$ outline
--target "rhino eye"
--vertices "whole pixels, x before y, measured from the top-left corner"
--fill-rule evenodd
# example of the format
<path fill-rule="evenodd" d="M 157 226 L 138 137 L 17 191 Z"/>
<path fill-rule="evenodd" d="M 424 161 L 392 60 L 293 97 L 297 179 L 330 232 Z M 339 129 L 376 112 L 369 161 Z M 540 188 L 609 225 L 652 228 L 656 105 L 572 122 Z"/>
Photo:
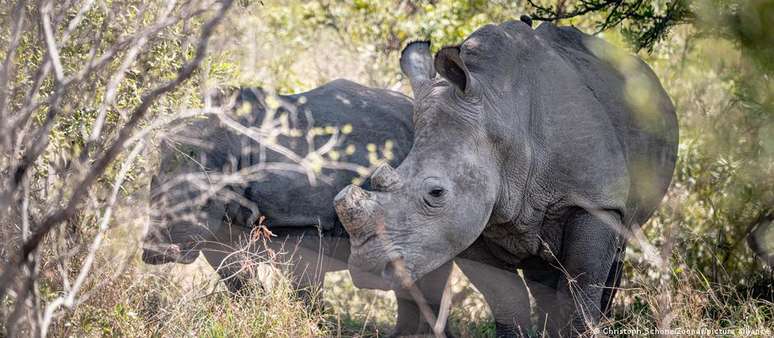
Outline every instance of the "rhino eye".
<path fill-rule="evenodd" d="M 440 187 L 436 187 L 436 188 L 431 189 L 429 193 L 430 196 L 438 198 L 444 195 L 445 191 L 444 189 Z"/>
<path fill-rule="evenodd" d="M 430 177 L 425 179 L 423 183 L 423 188 L 422 199 L 425 205 L 432 208 L 438 208 L 442 207 L 445 203 L 447 198 L 448 192 L 444 185 L 444 181 L 437 177 Z"/>
<path fill-rule="evenodd" d="M 433 208 L 437 208 L 443 206 L 445 198 L 443 198 L 446 192 L 442 187 L 432 187 L 427 193 L 430 197 L 424 197 L 423 200 L 425 204 L 429 207 Z"/>

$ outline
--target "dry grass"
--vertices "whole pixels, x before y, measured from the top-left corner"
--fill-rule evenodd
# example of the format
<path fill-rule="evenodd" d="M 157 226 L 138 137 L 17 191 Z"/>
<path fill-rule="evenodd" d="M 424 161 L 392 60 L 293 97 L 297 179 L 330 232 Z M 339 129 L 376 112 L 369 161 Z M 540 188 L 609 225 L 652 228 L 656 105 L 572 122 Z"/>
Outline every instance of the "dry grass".
<path fill-rule="evenodd" d="M 271 289 L 263 290 L 256 281 L 239 295 L 229 294 L 202 258 L 192 265 L 167 265 L 154 267 L 143 265 L 138 257 L 140 243 L 129 234 L 138 232 L 133 224 L 113 229 L 108 243 L 101 252 L 94 278 L 84 292 L 90 296 L 83 303 L 56 321 L 52 331 L 53 336 L 91 337 L 102 336 L 138 337 L 142 336 L 165 337 L 309 337 L 313 336 L 378 337 L 388 334 L 396 316 L 396 302 L 391 293 L 356 289 L 345 271 L 327 274 L 324 290 L 310 290 L 316 300 L 321 300 L 322 306 L 309 306 L 297 296 L 285 275 L 277 274 Z M 616 299 L 614 317 L 600 324 L 597 332 L 612 335 L 652 334 L 655 328 L 670 328 L 672 333 L 693 331 L 699 335 L 715 332 L 724 335 L 737 335 L 747 332 L 755 336 L 766 336 L 774 322 L 774 304 L 739 290 L 732 284 L 720 285 L 712 284 L 697 271 L 681 268 L 678 255 L 671 263 L 666 276 L 653 271 L 652 267 L 635 259 L 630 260 L 625 279 Z M 461 273 L 454 271 L 452 284 L 454 298 L 451 317 L 452 332 L 461 337 L 494 337 L 494 326 L 486 304 Z M 117 255 L 127 257 L 129 263 L 122 267 L 115 264 Z M 537 327 L 530 331 L 534 336 L 540 331 Z"/>
<path fill-rule="evenodd" d="M 271 288 L 262 288 L 259 280 L 252 280 L 245 290 L 235 295 L 228 292 L 213 269 L 202 257 L 190 265 L 172 264 L 153 266 L 142 264 L 140 257 L 140 245 L 141 223 L 132 220 L 136 210 L 124 205 L 116 224 L 120 224 L 109 231 L 105 244 L 98 252 L 95 267 L 82 292 L 81 302 L 54 321 L 49 335 L 57 337 L 89 337 L 108 336 L 131 337 L 309 337 L 313 336 L 370 337 L 386 336 L 395 323 L 397 303 L 391 292 L 360 290 L 354 287 L 346 270 L 327 274 L 323 290 L 308 290 L 317 306 L 311 306 L 299 297 L 289 281 L 289 276 L 279 272 L 282 262 L 263 262 L 262 268 L 273 270 Z M 455 332 L 462 336 L 491 336 L 494 327 L 482 297 L 475 292 L 462 274 L 455 270 L 452 284 L 455 297 L 451 319 Z M 54 298 L 62 287 L 59 273 L 52 272 L 42 274 L 40 299 L 46 301 Z"/>
<path fill-rule="evenodd" d="M 94 276 L 103 276 L 95 279 L 84 288 L 85 301 L 56 322 L 52 332 L 53 336 L 73 336 L 78 337 L 111 336 L 134 337 L 146 336 L 167 337 L 195 336 L 220 337 L 271 336 L 327 336 L 332 328 L 324 319 L 325 313 L 310 309 L 298 298 L 286 278 L 277 278 L 270 290 L 262 290 L 257 280 L 238 295 L 231 294 L 218 282 L 215 272 L 201 259 L 190 265 L 145 266 L 139 259 L 139 241 L 129 240 L 126 231 L 118 228 L 111 231 L 111 239 L 101 253 Z M 129 263 L 125 267 L 116 266 L 115 254 L 120 250 L 129 256 Z M 108 283 L 102 285 L 98 283 L 110 279 Z"/>
<path fill-rule="evenodd" d="M 661 283 L 658 278 L 651 278 L 653 272 L 643 266 L 630 266 L 631 272 L 626 275 L 622 286 L 618 292 L 613 317 L 601 324 L 598 328 L 601 332 L 620 332 L 627 331 L 642 334 L 654 334 L 653 330 L 662 329 L 662 334 L 671 335 L 682 332 L 691 335 L 751 336 L 764 337 L 774 335 L 774 305 L 771 301 L 772 284 L 770 278 L 764 287 L 770 295 L 766 296 L 759 291 L 743 289 L 732 283 L 720 284 L 712 282 L 698 270 L 681 268 L 682 263 L 678 255 L 668 263 L 668 272 Z M 760 276 L 762 284 L 766 282 L 765 276 Z"/>

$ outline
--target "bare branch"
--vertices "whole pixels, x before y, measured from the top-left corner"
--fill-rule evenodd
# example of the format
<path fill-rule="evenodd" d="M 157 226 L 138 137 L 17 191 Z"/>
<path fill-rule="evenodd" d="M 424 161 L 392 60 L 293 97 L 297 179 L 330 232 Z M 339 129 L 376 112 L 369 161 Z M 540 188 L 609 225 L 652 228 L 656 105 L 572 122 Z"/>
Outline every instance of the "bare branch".
<path fill-rule="evenodd" d="M 122 151 L 126 143 L 130 139 L 135 128 L 140 122 L 154 102 L 167 93 L 173 90 L 179 85 L 189 79 L 205 57 L 209 41 L 216 28 L 232 5 L 234 0 L 223 0 L 220 7 L 215 15 L 203 25 L 196 49 L 194 58 L 185 64 L 178 72 L 175 78 L 157 87 L 144 95 L 140 103 L 133 111 L 128 121 L 120 131 L 115 141 L 109 146 L 101 157 L 96 160 L 91 170 L 75 185 L 75 189 L 64 207 L 48 215 L 34 230 L 31 236 L 22 246 L 0 277 L 0 298 L 3 297 L 18 270 L 28 258 L 37 248 L 45 236 L 55 226 L 73 216 L 88 191 L 96 180 Z"/>
<path fill-rule="evenodd" d="M 88 250 L 88 254 L 81 265 L 77 277 L 71 286 L 65 285 L 65 294 L 61 295 L 49 303 L 46 307 L 40 323 L 41 336 L 45 337 L 56 311 L 61 305 L 71 309 L 76 303 L 76 297 L 79 293 L 82 286 L 90 272 L 98 251 L 101 246 L 109 226 L 113 211 L 113 207 L 117 200 L 120 189 L 128 173 L 145 144 L 139 141 L 123 163 L 119 172 L 115 180 L 113 190 L 99 224 L 98 233 L 94 238 Z"/>
<path fill-rule="evenodd" d="M 19 44 L 23 29 L 25 16 L 25 10 L 24 1 L 18 0 L 13 11 L 13 16 L 15 19 L 12 29 L 11 39 L 5 53 L 6 57 L 0 70 L 0 149 L 4 149 L 10 142 L 10 138 L 6 130 L 6 108 L 9 94 L 8 81 L 13 74 L 14 58 Z"/>
<path fill-rule="evenodd" d="M 53 65 L 56 82 L 62 82 L 64 78 L 64 73 L 59 54 L 50 20 L 50 12 L 53 6 L 53 2 L 49 1 L 44 4 L 40 11 L 42 28 L 43 27 L 46 44 L 50 61 Z"/>
<path fill-rule="evenodd" d="M 108 83 L 102 104 L 98 107 L 98 114 L 93 127 L 86 146 L 84 150 L 86 156 L 93 143 L 97 141 L 102 131 L 103 124 L 104 124 L 108 108 L 112 104 L 116 94 L 118 85 L 125 79 L 126 72 L 135 60 L 138 55 L 148 41 L 148 35 L 140 35 L 126 54 L 123 61 Z M 167 18 L 174 7 L 176 1 L 168 1 L 167 5 L 163 12 L 159 14 L 159 19 L 157 25 Z"/>

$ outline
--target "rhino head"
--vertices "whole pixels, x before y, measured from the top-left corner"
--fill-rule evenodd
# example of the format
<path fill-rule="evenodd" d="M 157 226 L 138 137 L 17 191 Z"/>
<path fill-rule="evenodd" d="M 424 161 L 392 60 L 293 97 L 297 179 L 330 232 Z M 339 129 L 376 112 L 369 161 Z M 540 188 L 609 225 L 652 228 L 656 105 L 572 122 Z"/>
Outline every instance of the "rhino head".
<path fill-rule="evenodd" d="M 158 176 L 154 176 L 152 180 L 151 218 L 145 235 L 143 239 L 143 251 L 142 258 L 145 263 L 150 264 L 180 263 L 187 264 L 194 262 L 200 253 L 196 245 L 205 235 L 204 231 L 196 232 L 201 221 L 190 208 L 178 206 L 182 202 L 179 198 L 186 195 L 179 186 L 177 192 L 161 191 Z"/>
<path fill-rule="evenodd" d="M 143 241 L 143 261 L 148 264 L 180 263 L 187 264 L 194 262 L 199 255 L 200 251 L 206 244 L 218 240 L 212 231 L 222 223 L 223 211 L 222 204 L 211 198 L 207 198 L 206 174 L 202 170 L 201 163 L 207 162 L 200 157 L 200 151 L 192 146 L 164 140 L 161 146 L 161 158 L 159 170 L 151 179 L 150 190 L 150 219 Z"/>
<path fill-rule="evenodd" d="M 371 175 L 372 192 L 353 185 L 342 190 L 335 199 L 336 210 L 351 239 L 350 267 L 359 268 L 381 276 L 392 284 L 393 288 L 409 284 L 448 261 L 470 246 L 491 222 L 511 217 L 519 207 L 519 195 L 524 188 L 528 158 L 527 146 L 522 142 L 511 142 L 525 135 L 527 121 L 514 121 L 502 112 L 513 110 L 524 93 L 514 90 L 513 82 L 527 82 L 517 70 L 519 58 L 524 58 L 529 47 L 528 39 L 518 36 L 521 31 L 533 31 L 525 22 L 510 22 L 499 26 L 485 26 L 466 39 L 462 45 L 442 48 L 433 59 L 427 42 L 413 42 L 405 48 L 401 57 L 401 69 L 410 80 L 414 96 L 414 114 L 415 136 L 413 148 L 398 168 L 382 165 Z M 503 163 L 509 163 L 507 173 L 503 172 Z"/>

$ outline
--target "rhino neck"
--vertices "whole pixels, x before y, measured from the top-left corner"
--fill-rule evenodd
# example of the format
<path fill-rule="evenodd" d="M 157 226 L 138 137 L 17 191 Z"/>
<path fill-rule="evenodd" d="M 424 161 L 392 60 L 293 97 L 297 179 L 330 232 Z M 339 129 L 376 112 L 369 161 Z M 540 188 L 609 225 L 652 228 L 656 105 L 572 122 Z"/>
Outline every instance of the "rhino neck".
<path fill-rule="evenodd" d="M 531 89 L 532 81 L 521 81 L 513 84 L 509 91 L 497 99 L 500 103 L 499 109 L 494 109 L 493 120 L 489 125 L 497 148 L 499 171 L 501 175 L 499 193 L 489 225 L 516 223 L 522 218 L 533 198 L 530 192 L 530 188 L 535 175 L 539 170 L 538 166 L 544 153 L 540 135 L 541 130 L 539 113 L 534 112 L 539 108 L 539 101 L 534 98 Z M 524 69 L 518 70 L 524 72 L 530 70 Z"/>

